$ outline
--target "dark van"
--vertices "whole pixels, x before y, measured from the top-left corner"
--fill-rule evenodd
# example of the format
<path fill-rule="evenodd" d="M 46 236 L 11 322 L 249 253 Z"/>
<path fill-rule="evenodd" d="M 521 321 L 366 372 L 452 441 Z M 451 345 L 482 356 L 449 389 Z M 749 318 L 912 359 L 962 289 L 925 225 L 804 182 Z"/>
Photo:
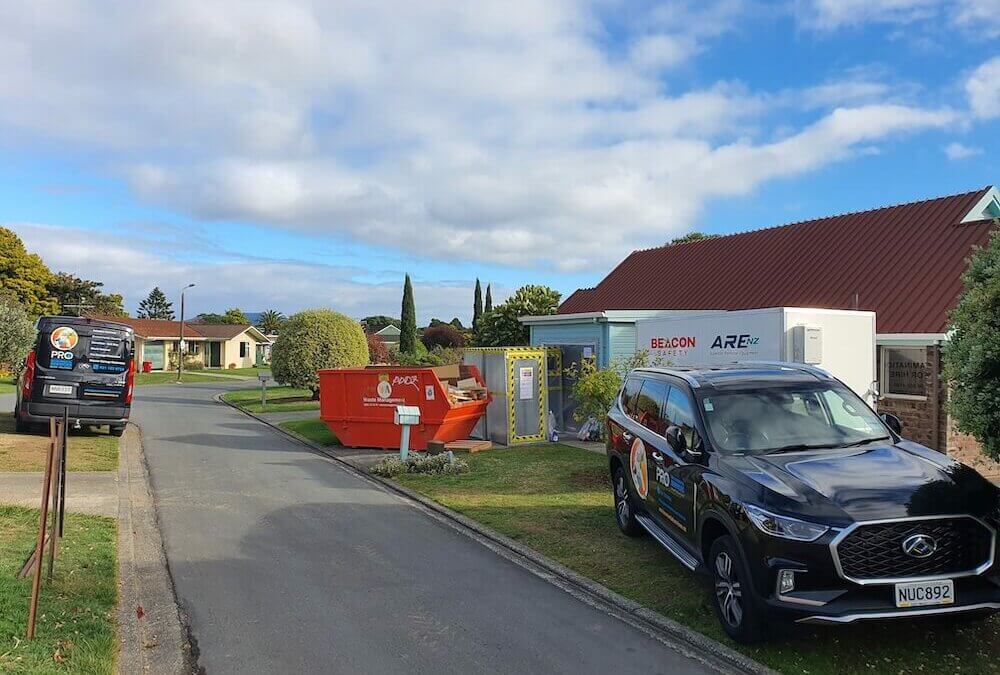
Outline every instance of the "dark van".
<path fill-rule="evenodd" d="M 133 328 L 112 321 L 82 317 L 45 316 L 38 320 L 36 345 L 29 354 L 18 381 L 15 410 L 15 422 L 17 431 L 25 431 L 34 423 L 46 422 L 49 417 L 61 417 L 65 409 L 73 425 L 109 425 L 111 435 L 121 436 L 129 417 L 135 374 Z"/>

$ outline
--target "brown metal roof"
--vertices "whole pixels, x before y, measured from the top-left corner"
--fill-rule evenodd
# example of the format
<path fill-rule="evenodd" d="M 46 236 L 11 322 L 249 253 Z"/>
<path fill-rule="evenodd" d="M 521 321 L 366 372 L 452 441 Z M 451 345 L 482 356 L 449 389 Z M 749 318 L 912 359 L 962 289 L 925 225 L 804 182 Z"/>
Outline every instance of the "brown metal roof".
<path fill-rule="evenodd" d="M 993 221 L 960 222 L 990 188 L 963 194 L 825 218 L 715 238 L 633 252 L 593 289 L 582 289 L 569 296 L 558 309 L 560 314 L 609 310 L 650 309 L 748 309 L 775 306 L 791 306 L 875 310 L 878 333 L 945 333 L 948 314 L 962 288 L 961 278 L 972 247 L 987 243 Z"/>
<path fill-rule="evenodd" d="M 110 320 L 131 326 L 137 336 L 145 338 L 151 337 L 164 338 L 180 338 L 180 321 L 131 318 L 115 318 Z M 185 321 L 184 326 L 185 338 L 230 339 L 250 329 L 251 325 L 215 324 L 205 324 Z"/>

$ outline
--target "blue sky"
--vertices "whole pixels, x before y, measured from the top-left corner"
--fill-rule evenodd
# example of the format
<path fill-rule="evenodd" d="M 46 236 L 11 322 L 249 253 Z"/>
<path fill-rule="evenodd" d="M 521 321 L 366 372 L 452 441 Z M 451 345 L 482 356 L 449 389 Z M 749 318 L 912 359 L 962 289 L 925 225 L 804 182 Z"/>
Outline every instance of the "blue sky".
<path fill-rule="evenodd" d="M 153 7 L 118 3 L 3 3 L 0 55 L 0 222 L 14 229 L 53 268 L 104 281 L 132 309 L 155 284 L 172 296 L 187 282 L 199 284 L 189 296 L 193 311 L 331 306 L 355 316 L 398 312 L 402 275 L 414 276 L 419 319 L 469 317 L 474 278 L 493 283 L 497 300 L 524 283 L 546 283 L 566 293 L 596 282 L 632 249 L 653 246 L 695 229 L 723 233 L 975 189 L 997 182 L 1000 129 L 1000 8 L 995 0 L 839 0 L 638 2 L 537 0 L 509 3 L 266 2 L 163 0 Z"/>

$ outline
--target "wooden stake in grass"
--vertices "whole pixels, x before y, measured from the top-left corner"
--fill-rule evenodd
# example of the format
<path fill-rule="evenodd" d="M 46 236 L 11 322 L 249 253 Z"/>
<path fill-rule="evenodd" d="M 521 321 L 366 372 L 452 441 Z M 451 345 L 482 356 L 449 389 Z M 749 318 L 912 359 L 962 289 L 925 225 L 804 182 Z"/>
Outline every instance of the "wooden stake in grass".
<path fill-rule="evenodd" d="M 42 571 L 41 563 L 44 549 L 47 519 L 53 467 L 57 441 L 56 420 L 50 417 L 50 441 L 42 490 L 41 510 L 39 520 L 38 540 L 36 545 L 34 574 L 31 593 L 27 629 L 27 639 L 34 640 L 36 618 Z"/>
<path fill-rule="evenodd" d="M 66 438 L 66 425 L 65 422 L 56 424 L 56 445 L 51 482 L 51 509 L 52 513 L 48 547 L 49 551 L 47 570 L 47 580 L 51 582 L 53 575 L 53 569 L 58 547 L 58 539 L 62 536 L 61 529 L 61 502 L 64 497 L 61 473 L 65 464 Z"/>

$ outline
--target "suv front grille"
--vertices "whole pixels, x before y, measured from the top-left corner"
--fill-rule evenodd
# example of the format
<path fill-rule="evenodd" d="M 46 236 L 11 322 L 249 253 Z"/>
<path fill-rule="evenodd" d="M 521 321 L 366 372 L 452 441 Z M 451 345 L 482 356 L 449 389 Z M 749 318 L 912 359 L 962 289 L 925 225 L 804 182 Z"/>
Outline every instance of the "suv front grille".
<path fill-rule="evenodd" d="M 978 568 L 990 560 L 994 543 L 992 531 L 974 518 L 959 516 L 946 518 L 859 524 L 836 544 L 833 554 L 838 557 L 843 576 L 847 579 L 861 581 L 923 577 L 974 572 Z M 935 552 L 924 558 L 914 557 L 903 551 L 903 542 L 916 533 L 932 537 L 937 544 Z"/>

